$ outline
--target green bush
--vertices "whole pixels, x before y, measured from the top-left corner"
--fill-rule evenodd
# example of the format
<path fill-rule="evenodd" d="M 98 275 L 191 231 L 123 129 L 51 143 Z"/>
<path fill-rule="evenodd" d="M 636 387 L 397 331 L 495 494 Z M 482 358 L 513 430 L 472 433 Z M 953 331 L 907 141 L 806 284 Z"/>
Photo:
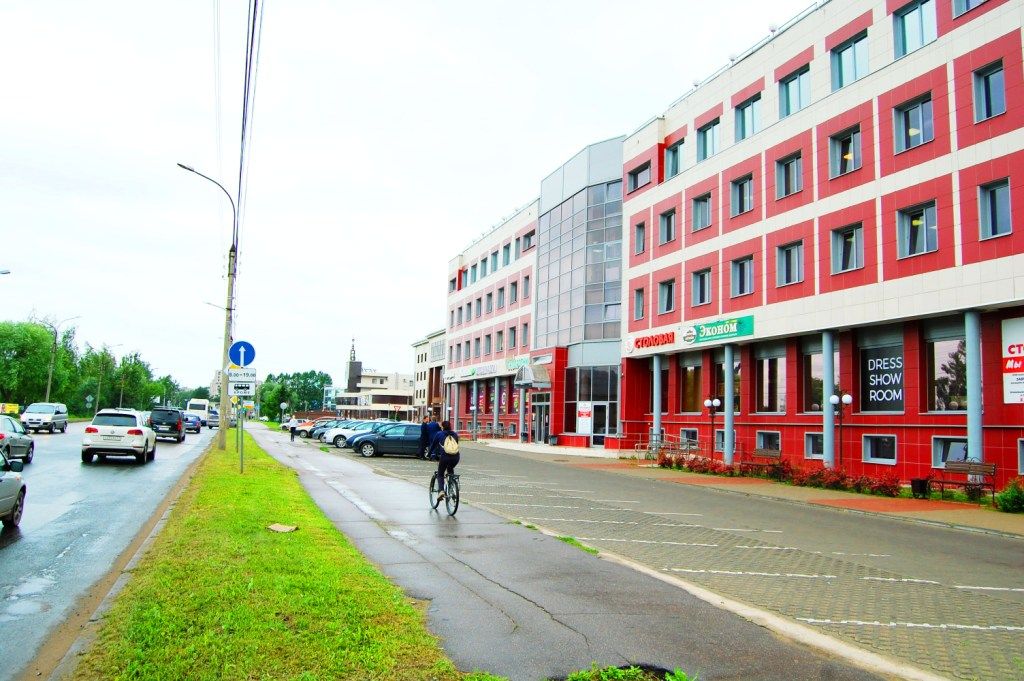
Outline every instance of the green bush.
<path fill-rule="evenodd" d="M 1014 513 L 1019 512 L 1024 512 L 1024 477 L 1019 477 L 1010 481 L 1006 488 L 996 494 L 996 502 L 997 506 L 1001 511 Z"/>

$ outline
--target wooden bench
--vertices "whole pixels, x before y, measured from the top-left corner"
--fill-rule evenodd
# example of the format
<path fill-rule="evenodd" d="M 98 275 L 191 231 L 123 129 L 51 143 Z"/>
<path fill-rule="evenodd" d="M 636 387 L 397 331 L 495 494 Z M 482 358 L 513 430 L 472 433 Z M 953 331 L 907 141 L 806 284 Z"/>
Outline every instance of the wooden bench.
<path fill-rule="evenodd" d="M 991 492 L 993 503 L 995 502 L 995 489 L 994 478 L 996 471 L 996 464 L 982 462 L 975 460 L 967 460 L 965 461 L 949 461 L 945 462 L 944 474 L 955 473 L 965 474 L 969 477 L 964 480 L 960 480 L 945 478 L 936 478 L 931 481 L 939 486 L 941 499 L 944 495 L 944 486 L 958 486 L 964 488 L 977 487 L 983 491 L 987 488 Z M 980 476 L 982 480 L 971 480 L 970 476 Z"/>
<path fill-rule="evenodd" d="M 748 455 L 744 454 L 739 457 L 739 462 L 742 467 L 753 468 L 765 473 L 774 465 L 778 464 L 781 460 L 782 454 L 781 450 L 776 449 L 756 448 Z"/>

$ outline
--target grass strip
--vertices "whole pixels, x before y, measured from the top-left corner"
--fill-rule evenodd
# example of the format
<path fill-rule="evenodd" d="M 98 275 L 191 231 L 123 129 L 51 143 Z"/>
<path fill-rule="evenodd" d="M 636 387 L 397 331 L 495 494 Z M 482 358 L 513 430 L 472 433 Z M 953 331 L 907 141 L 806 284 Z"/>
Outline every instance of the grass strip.
<path fill-rule="evenodd" d="M 570 536 L 558 536 L 557 539 L 565 543 L 580 549 L 591 554 L 596 555 L 600 552 L 592 547 L 585 545 L 575 538 Z"/>
<path fill-rule="evenodd" d="M 423 614 L 339 533 L 303 490 L 294 471 L 278 464 L 246 434 L 246 470 L 239 475 L 232 430 L 225 450 L 211 449 L 176 505 L 166 525 L 110 609 L 92 646 L 81 656 L 75 679 L 494 679 L 489 674 L 460 674 L 425 627 Z M 266 529 L 272 523 L 299 526 L 293 533 L 276 533 Z"/>

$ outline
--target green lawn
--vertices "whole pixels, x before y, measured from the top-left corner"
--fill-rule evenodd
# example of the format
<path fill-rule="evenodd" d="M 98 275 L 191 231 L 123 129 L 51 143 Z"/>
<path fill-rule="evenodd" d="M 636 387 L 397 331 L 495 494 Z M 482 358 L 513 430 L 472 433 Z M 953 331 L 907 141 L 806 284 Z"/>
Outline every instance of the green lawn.
<path fill-rule="evenodd" d="M 489 679 L 489 674 L 464 675 L 457 671 L 425 627 L 423 612 L 349 544 L 307 496 L 293 471 L 276 463 L 246 435 L 246 473 L 239 475 L 233 446 L 235 431 L 228 432 L 227 451 L 210 450 L 165 527 L 106 617 L 93 646 L 82 656 L 75 679 Z M 275 522 L 299 527 L 294 533 L 274 533 L 265 528 Z"/>

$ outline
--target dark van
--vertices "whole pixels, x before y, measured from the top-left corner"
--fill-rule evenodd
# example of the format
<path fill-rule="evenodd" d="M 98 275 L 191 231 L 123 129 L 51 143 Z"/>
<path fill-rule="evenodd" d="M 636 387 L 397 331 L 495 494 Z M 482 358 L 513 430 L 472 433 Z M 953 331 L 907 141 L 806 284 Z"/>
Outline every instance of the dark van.
<path fill-rule="evenodd" d="M 185 440 L 185 427 L 183 414 L 180 410 L 166 407 L 155 407 L 150 414 L 150 424 L 157 438 L 171 438 L 180 443 Z"/>

